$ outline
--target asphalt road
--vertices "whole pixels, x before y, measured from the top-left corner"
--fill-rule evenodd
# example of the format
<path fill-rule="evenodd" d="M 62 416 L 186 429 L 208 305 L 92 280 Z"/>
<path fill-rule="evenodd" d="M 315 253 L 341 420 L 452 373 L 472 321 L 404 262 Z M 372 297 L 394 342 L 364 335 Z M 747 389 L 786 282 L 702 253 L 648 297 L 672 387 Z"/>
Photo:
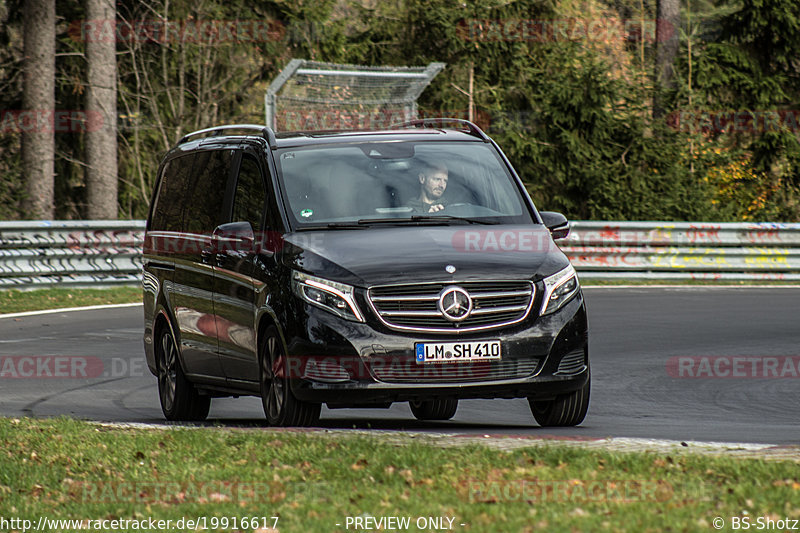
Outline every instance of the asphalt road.
<path fill-rule="evenodd" d="M 715 288 L 705 287 L 628 289 L 592 287 L 585 290 L 590 319 L 590 354 L 593 382 L 589 413 L 580 428 L 540 429 L 535 423 L 525 400 L 463 400 L 453 421 L 428 423 L 415 421 L 406 403 L 379 410 L 328 410 L 324 408 L 320 425 L 329 428 L 363 428 L 485 434 L 558 435 L 580 437 L 635 437 L 684 440 L 800 444 L 799 384 L 800 362 L 800 288 Z M 145 367 L 141 339 L 142 307 L 73 312 L 0 319 L 0 390 L 0 416 L 69 416 L 102 421 L 162 423 L 156 380 Z M 209 421 L 225 425 L 263 425 L 260 400 L 253 398 L 214 399 Z"/>

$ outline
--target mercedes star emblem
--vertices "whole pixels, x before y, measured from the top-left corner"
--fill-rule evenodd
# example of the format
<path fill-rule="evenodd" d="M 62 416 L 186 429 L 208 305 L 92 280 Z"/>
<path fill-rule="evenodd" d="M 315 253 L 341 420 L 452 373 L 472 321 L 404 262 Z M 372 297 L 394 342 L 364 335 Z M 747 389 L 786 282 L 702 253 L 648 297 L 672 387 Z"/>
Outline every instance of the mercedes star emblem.
<path fill-rule="evenodd" d="M 457 286 L 452 286 L 444 288 L 439 296 L 438 307 L 445 319 L 454 322 L 458 322 L 467 318 L 472 310 L 473 305 L 472 300 L 467 291 Z"/>
<path fill-rule="evenodd" d="M 453 265 L 447 265 L 445 268 L 446 272 L 450 273 L 451 274 L 455 272 L 456 271 L 456 267 Z"/>

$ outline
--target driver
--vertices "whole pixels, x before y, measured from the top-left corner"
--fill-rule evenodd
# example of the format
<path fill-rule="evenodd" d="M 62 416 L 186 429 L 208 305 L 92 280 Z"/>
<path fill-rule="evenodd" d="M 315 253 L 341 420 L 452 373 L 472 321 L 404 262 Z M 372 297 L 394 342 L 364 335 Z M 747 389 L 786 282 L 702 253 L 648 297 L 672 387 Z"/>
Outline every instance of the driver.
<path fill-rule="evenodd" d="M 431 163 L 423 171 L 419 173 L 420 191 L 420 196 L 407 202 L 407 206 L 412 208 L 417 212 L 431 213 L 443 210 L 445 207 L 445 203 L 442 198 L 447 186 L 448 178 L 448 168 L 442 163 Z"/>

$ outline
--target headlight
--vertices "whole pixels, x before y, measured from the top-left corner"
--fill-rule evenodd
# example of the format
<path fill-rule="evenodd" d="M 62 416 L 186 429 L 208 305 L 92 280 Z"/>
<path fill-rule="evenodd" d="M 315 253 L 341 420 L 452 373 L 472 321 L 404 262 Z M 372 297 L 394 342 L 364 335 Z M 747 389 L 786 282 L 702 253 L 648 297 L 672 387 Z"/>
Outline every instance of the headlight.
<path fill-rule="evenodd" d="M 568 267 L 544 279 L 545 291 L 542 310 L 541 314 L 543 315 L 555 312 L 574 296 L 578 291 L 580 285 L 575 270 L 571 264 Z"/>
<path fill-rule="evenodd" d="M 294 292 L 300 297 L 306 301 L 345 319 L 363 322 L 364 319 L 354 299 L 354 288 L 351 286 L 298 272 L 294 272 L 292 283 Z"/>

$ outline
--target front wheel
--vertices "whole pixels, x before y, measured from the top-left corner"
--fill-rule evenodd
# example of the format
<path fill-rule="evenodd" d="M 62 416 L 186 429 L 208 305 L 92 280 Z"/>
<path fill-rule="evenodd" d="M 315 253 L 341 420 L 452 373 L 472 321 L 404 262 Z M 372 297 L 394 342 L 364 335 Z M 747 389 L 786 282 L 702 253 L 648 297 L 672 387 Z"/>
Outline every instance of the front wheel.
<path fill-rule="evenodd" d="M 436 400 L 410 401 L 409 404 L 412 412 L 418 420 L 450 420 L 455 414 L 458 407 L 458 399 L 438 399 Z"/>
<path fill-rule="evenodd" d="M 587 412 L 589 403 L 591 376 L 582 388 L 570 393 L 559 396 L 551 400 L 535 400 L 529 399 L 530 408 L 536 421 L 543 427 L 576 426 L 583 421 Z"/>
<path fill-rule="evenodd" d="M 321 404 L 304 402 L 296 399 L 290 389 L 289 382 L 291 377 L 288 368 L 286 355 L 276 327 L 272 326 L 265 331 L 259 352 L 260 362 L 260 389 L 262 404 L 268 424 L 272 426 L 311 426 L 318 421 L 321 409 Z"/>
<path fill-rule="evenodd" d="M 210 408 L 211 398 L 204 395 L 200 395 L 192 384 L 184 375 L 178 356 L 178 349 L 173 335 L 168 327 L 163 327 L 157 347 L 157 369 L 159 396 L 163 414 L 168 421 L 201 421 L 206 419 Z"/>

